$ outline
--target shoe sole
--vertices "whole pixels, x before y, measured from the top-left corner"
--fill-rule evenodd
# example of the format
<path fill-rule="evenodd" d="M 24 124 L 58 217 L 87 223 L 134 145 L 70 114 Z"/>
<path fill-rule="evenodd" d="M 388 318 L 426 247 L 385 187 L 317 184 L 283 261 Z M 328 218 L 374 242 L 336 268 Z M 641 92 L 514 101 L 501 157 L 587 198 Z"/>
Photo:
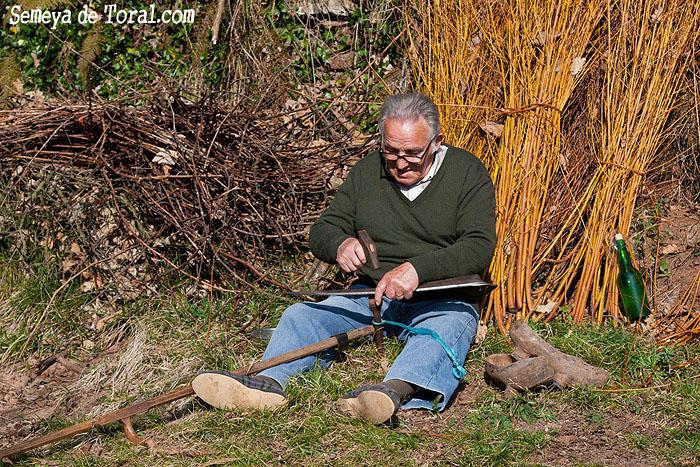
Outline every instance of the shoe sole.
<path fill-rule="evenodd" d="M 338 402 L 339 409 L 355 417 L 361 418 L 373 424 L 379 424 L 383 423 L 391 418 L 395 411 L 394 403 L 388 395 L 380 391 L 367 390 L 362 392 L 355 398 L 340 399 Z"/>
<path fill-rule="evenodd" d="M 222 409 L 255 409 L 259 410 L 270 409 L 275 409 L 286 405 L 288 399 L 282 395 L 255 389 L 251 389 L 235 379 L 225 375 L 213 373 L 206 373 L 195 376 L 191 384 L 193 389 L 197 396 L 211 406 Z"/>

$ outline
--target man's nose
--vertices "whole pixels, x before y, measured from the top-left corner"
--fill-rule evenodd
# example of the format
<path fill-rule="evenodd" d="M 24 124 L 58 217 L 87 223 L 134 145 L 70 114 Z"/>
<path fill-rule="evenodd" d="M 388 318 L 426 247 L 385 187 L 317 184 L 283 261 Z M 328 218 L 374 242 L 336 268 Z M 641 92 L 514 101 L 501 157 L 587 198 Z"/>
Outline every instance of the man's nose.
<path fill-rule="evenodd" d="M 403 158 L 399 158 L 396 162 L 396 165 L 397 169 L 402 170 L 406 169 L 410 164 L 404 159 Z"/>

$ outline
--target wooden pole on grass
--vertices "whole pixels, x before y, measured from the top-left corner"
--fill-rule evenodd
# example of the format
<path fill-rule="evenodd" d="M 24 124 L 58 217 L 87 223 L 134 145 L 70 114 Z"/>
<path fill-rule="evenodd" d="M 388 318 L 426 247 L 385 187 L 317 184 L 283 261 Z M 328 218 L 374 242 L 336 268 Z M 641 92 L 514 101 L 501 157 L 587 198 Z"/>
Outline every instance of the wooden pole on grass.
<path fill-rule="evenodd" d="M 88 420 L 40 437 L 24 441 L 0 450 L 0 460 L 46 445 L 60 441 L 91 430 L 96 427 L 102 427 L 118 421 L 122 422 L 125 435 L 132 444 L 138 445 L 143 443 L 134 432 L 131 420 L 133 416 L 144 413 L 155 407 L 193 395 L 194 391 L 189 383 L 169 392 L 122 409 Z M 247 375 L 254 374 L 269 368 L 315 354 L 337 346 L 343 347 L 347 342 L 373 334 L 377 327 L 370 325 L 337 336 L 333 336 L 318 342 L 254 364 L 248 367 L 237 370 L 234 374 Z"/>

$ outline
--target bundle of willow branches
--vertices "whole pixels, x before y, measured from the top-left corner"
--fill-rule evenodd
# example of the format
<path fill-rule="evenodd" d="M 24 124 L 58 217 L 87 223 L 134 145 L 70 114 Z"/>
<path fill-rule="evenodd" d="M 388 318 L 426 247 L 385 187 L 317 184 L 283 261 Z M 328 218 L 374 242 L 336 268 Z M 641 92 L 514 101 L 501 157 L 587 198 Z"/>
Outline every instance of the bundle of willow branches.
<path fill-rule="evenodd" d="M 144 255 L 155 261 L 167 263 L 188 275 L 221 284 L 224 276 L 242 278 L 241 271 L 251 272 L 271 282 L 275 280 L 261 271 L 280 264 L 280 255 L 292 252 L 306 242 L 308 228 L 325 206 L 330 182 L 338 178 L 340 170 L 364 153 L 367 140 L 348 130 L 331 142 L 313 138 L 325 115 L 313 109 L 296 110 L 295 118 L 266 114 L 263 110 L 238 108 L 221 110 L 212 99 L 190 104 L 177 100 L 164 100 L 147 107 L 136 108 L 105 103 L 95 104 L 47 105 L 0 112 L 0 176 L 6 191 L 2 195 L 5 214 L 17 219 L 31 219 L 33 230 L 44 230 L 44 243 L 55 243 L 59 231 L 61 241 L 79 231 L 90 239 L 76 242 L 98 262 L 103 270 L 120 261 L 133 263 Z M 123 251 L 118 245 L 143 252 L 138 258 Z M 15 226 L 15 230 L 29 230 L 27 225 Z"/>
<path fill-rule="evenodd" d="M 447 142 L 464 146 L 483 160 L 496 184 L 498 245 L 489 273 L 499 288 L 491 297 L 484 319 L 493 319 L 503 332 L 515 318 L 549 319 L 566 312 L 576 321 L 618 319 L 615 258 L 609 246 L 616 231 L 628 236 L 641 182 L 652 170 L 668 137 L 683 78 L 693 64 L 695 46 L 699 40 L 700 8 L 696 1 L 640 2 L 630 0 L 558 1 L 552 0 L 493 2 L 439 0 L 417 7 L 407 4 L 408 13 L 421 9 L 420 21 L 413 19 L 409 43 L 414 73 L 419 87 L 441 106 Z"/>

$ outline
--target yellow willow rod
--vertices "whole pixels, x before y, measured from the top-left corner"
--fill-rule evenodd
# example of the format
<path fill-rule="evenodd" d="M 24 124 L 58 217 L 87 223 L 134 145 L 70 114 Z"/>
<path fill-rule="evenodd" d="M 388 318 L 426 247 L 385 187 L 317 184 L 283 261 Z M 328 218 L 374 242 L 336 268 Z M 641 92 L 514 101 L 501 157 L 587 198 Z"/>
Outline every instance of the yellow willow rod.
<path fill-rule="evenodd" d="M 530 316 L 534 311 L 536 300 L 531 297 L 531 288 L 534 254 L 539 232 L 543 222 L 545 203 L 553 175 L 555 171 L 556 163 L 546 158 L 533 158 L 537 166 L 524 175 L 529 185 L 522 192 L 531 196 L 528 200 L 524 195 L 521 202 L 527 207 L 527 213 L 525 217 L 525 225 L 522 234 L 526 240 L 524 245 L 526 260 L 522 263 L 520 272 L 524 295 L 523 299 L 526 305 L 525 316 Z M 551 147 L 558 148 L 558 118 L 553 118 L 557 124 L 554 128 L 541 125 L 536 126 L 539 131 L 530 141 L 527 151 L 529 155 L 542 153 Z M 542 289 L 537 297 L 541 297 L 546 290 Z M 533 183 L 533 179 L 541 183 Z"/>
<path fill-rule="evenodd" d="M 537 201 L 535 215 L 536 213 L 537 224 L 535 225 L 536 231 L 530 234 L 529 255 L 528 261 L 530 277 L 535 274 L 541 263 L 541 259 L 535 260 L 535 254 L 536 246 L 539 239 L 537 233 L 541 229 L 542 224 L 546 221 L 545 210 L 549 192 L 557 166 L 554 164 L 550 164 L 543 167 L 546 171 L 544 175 L 545 182 L 541 193 Z M 545 290 L 543 287 L 534 300 L 535 303 L 539 302 Z M 559 149 L 559 140 L 553 146 Z M 534 310 L 530 310 L 531 314 Z M 559 137 L 555 136 L 556 140 Z"/>
<path fill-rule="evenodd" d="M 602 172 L 596 171 L 592 177 L 579 201 L 572 206 L 571 213 L 566 219 L 562 226 L 550 243 L 550 245 L 541 255 L 542 259 L 548 257 L 560 238 L 566 235 L 566 239 L 563 243 L 560 254 L 556 258 L 557 261 L 561 260 L 566 251 L 566 247 L 570 244 L 575 231 L 573 224 L 575 219 L 577 224 L 584 224 L 583 215 L 594 198 Z"/>
<path fill-rule="evenodd" d="M 534 303 L 531 295 L 532 239 L 536 239 L 539 230 L 538 211 L 537 207 L 539 202 L 538 184 L 533 179 L 540 181 L 545 187 L 550 183 L 548 179 L 541 180 L 542 174 L 537 163 L 537 153 L 546 145 L 538 144 L 541 140 L 539 136 L 542 127 L 539 119 L 534 120 L 536 138 L 528 139 L 526 149 L 527 164 L 534 163 L 534 167 L 525 170 L 523 174 L 525 181 L 521 202 L 524 208 L 523 225 L 521 233 L 521 241 L 522 249 L 519 267 L 520 279 L 519 284 L 522 289 L 520 317 L 527 316 L 528 311 L 534 309 Z"/>
<path fill-rule="evenodd" d="M 604 256 L 604 250 L 607 244 L 606 239 L 611 236 L 615 221 L 619 216 L 614 208 L 615 204 L 610 202 L 608 196 L 601 196 L 594 204 L 589 229 L 593 243 L 588 246 L 589 255 L 584 261 L 582 275 L 585 279 L 577 288 L 574 297 L 574 312 L 575 320 L 580 320 L 584 314 L 587 297 L 590 297 L 590 311 L 595 317 L 597 307 L 605 304 L 604 299 L 601 295 L 601 291 L 605 291 L 608 287 L 606 282 L 600 283 L 600 268 L 605 267 Z M 623 211 L 629 211 L 634 204 L 634 194 L 639 184 L 631 181 L 627 186 L 628 190 L 622 198 Z M 606 176 L 605 182 L 609 190 L 613 190 L 620 185 L 625 178 L 625 174 L 615 171 Z M 610 193 L 606 189 L 606 194 Z"/>
<path fill-rule="evenodd" d="M 611 207 L 613 203 L 608 203 L 600 212 L 602 212 L 602 219 L 598 219 L 595 235 L 597 242 L 591 247 L 595 249 L 595 261 L 591 261 L 587 264 L 584 263 L 584 267 L 592 274 L 593 280 L 589 288 L 580 290 L 580 295 L 582 298 L 581 304 L 585 303 L 584 299 L 588 296 L 590 317 L 594 318 L 598 315 L 600 306 L 605 306 L 605 297 L 603 292 L 607 287 L 605 279 L 601 285 L 601 270 L 606 269 L 606 252 L 609 247 L 612 236 L 609 227 L 612 224 L 604 219 L 613 219 L 615 215 Z M 578 316 L 582 316 L 584 311 L 583 305 L 581 309 L 577 309 Z M 613 187 L 617 184 L 613 181 L 609 186 Z"/>
<path fill-rule="evenodd" d="M 538 203 L 543 197 L 541 191 L 532 189 L 532 180 L 529 167 L 533 160 L 532 153 L 536 154 L 549 146 L 554 146 L 554 153 L 558 150 L 558 139 L 554 138 L 555 144 L 533 146 L 532 139 L 528 140 L 525 150 L 524 162 L 525 166 L 523 171 L 525 179 L 524 188 L 521 193 L 521 214 L 524 224 L 519 224 L 521 230 L 518 245 L 518 255 L 517 259 L 518 271 L 516 283 L 516 306 L 521 310 L 525 308 L 533 309 L 533 304 L 530 297 L 531 269 L 531 260 L 534 249 L 533 245 L 537 239 L 531 228 L 534 226 L 539 227 L 542 216 L 539 215 Z M 545 174 L 552 173 L 552 167 L 556 165 L 556 160 L 549 164 L 545 160 L 539 174 Z M 535 86 L 540 88 L 540 94 L 543 89 L 547 89 L 546 83 L 535 83 Z M 544 185 L 546 190 L 549 183 L 549 177 L 545 177 Z M 528 207 L 534 205 L 534 211 Z M 538 128 L 540 135 L 542 130 Z"/>
<path fill-rule="evenodd" d="M 644 111 L 646 106 L 651 105 L 658 107 L 659 101 L 663 101 L 666 96 L 664 92 L 653 94 L 654 86 L 652 85 L 657 83 L 657 80 L 654 80 L 655 76 L 652 76 L 652 82 L 648 91 L 647 96 L 651 95 L 657 97 L 658 100 L 650 99 L 649 97 L 645 100 L 641 114 L 643 116 L 645 115 Z M 579 285 L 580 289 L 577 290 L 575 304 L 575 315 L 579 317 L 582 312 L 581 301 L 587 291 L 586 288 L 587 283 L 584 280 L 584 283 Z M 633 206 L 634 202 L 634 195 L 639 184 L 639 181 L 633 178 L 627 186 L 629 190 L 624 198 L 627 206 Z M 631 101 L 628 94 L 627 96 L 627 112 L 617 112 L 618 115 L 623 114 L 621 115 L 627 114 L 629 116 L 635 117 L 640 114 L 630 107 L 633 107 L 632 103 L 639 105 L 639 98 L 635 101 Z M 606 220 L 606 215 L 607 209 L 597 210 L 594 209 L 594 213 L 597 212 L 599 214 L 591 216 L 591 221 L 599 221 L 603 224 Z M 630 213 L 622 215 L 624 227 L 628 227 L 631 216 L 631 208 L 629 208 Z M 641 125 L 638 126 L 634 125 L 627 125 L 623 128 L 627 128 L 626 135 L 628 139 L 631 135 L 630 128 L 632 127 L 636 129 L 641 127 Z M 586 261 L 584 264 L 584 274 L 590 274 L 589 270 L 591 261 Z M 599 291 L 598 284 L 594 284 L 593 298 L 595 298 L 597 289 Z M 651 145 L 647 139 L 646 141 L 644 141 L 648 153 L 649 146 L 654 146 L 653 143 Z M 633 68 L 633 75 L 637 73 L 636 62 Z M 643 128 L 648 132 L 653 134 L 654 132 L 649 132 L 649 127 L 648 125 Z M 618 147 L 622 147 L 619 136 L 618 138 Z M 592 248 L 600 248 L 599 245 L 594 244 Z M 614 115 L 615 113 L 609 111 L 607 115 Z M 598 252 L 595 253 L 594 258 L 598 259 Z M 638 149 L 645 150 L 644 145 Z M 612 103 L 614 99 L 609 99 L 608 102 Z M 609 104 L 609 110 L 612 110 L 612 106 Z M 623 227 L 618 224 L 619 221 L 614 223 L 619 225 L 617 227 Z M 602 289 L 606 289 L 605 284 L 604 283 Z M 617 177 L 613 177 L 612 180 L 615 181 Z M 599 231 L 594 237 L 598 237 Z M 599 227 L 597 230 L 601 230 Z"/>
<path fill-rule="evenodd" d="M 572 316 L 575 322 L 580 322 L 584 312 L 588 292 L 591 288 L 593 279 L 593 274 L 591 270 L 591 263 L 597 264 L 599 260 L 597 247 L 598 239 L 596 234 L 593 233 L 588 237 L 592 239 L 589 244 L 588 253 L 585 257 L 580 278 L 573 296 Z"/>
<path fill-rule="evenodd" d="M 610 193 L 608 189 L 610 185 L 603 185 L 607 189 L 601 190 L 600 196 L 596 198 L 593 204 L 590 218 L 585 229 L 586 233 L 584 234 L 585 242 L 581 242 L 580 248 L 587 251 L 587 255 L 583 257 L 583 262 L 580 280 L 574 293 L 572 313 L 575 321 L 580 321 L 583 316 L 588 296 L 592 288 L 595 275 L 595 269 L 600 267 L 600 245 L 602 241 L 602 235 L 601 231 L 604 224 L 601 219 L 609 217 L 608 211 L 609 201 L 607 197 Z M 611 179 L 604 177 L 602 181 L 606 182 Z"/>

